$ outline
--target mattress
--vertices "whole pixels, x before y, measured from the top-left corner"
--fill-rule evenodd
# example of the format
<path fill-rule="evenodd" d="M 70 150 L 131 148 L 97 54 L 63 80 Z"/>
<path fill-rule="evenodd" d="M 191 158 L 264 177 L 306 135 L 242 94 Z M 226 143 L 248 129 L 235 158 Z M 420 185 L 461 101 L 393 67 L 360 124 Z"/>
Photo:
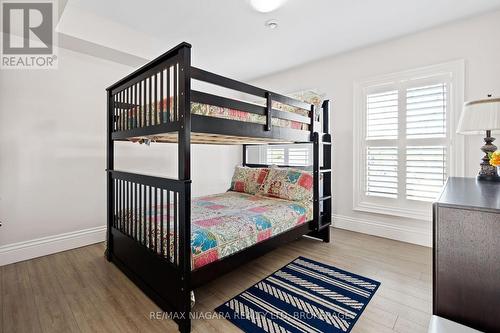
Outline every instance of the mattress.
<path fill-rule="evenodd" d="M 225 193 L 207 196 L 192 199 L 191 212 L 191 266 L 193 270 L 228 256 L 302 224 L 312 219 L 312 202 L 298 202 L 229 191 Z M 173 260 L 174 252 L 178 252 L 178 245 L 174 246 L 174 228 L 172 222 L 167 230 L 166 220 L 174 220 L 166 218 L 167 208 L 157 206 L 150 212 L 146 212 L 146 221 L 153 219 L 165 221 L 163 227 L 163 235 L 162 236 L 160 223 L 157 224 L 156 238 L 158 253 L 162 253 Z M 140 241 L 153 250 L 155 249 L 155 231 L 150 242 L 149 237 Z M 145 235 L 149 235 L 149 223 L 140 222 L 145 226 Z M 163 237 L 164 250 L 160 252 L 161 237 Z M 164 218 L 160 219 L 160 212 L 164 213 Z M 170 244 L 168 244 L 167 237 L 169 233 Z M 173 209 L 170 209 L 170 215 L 173 215 Z"/>
<path fill-rule="evenodd" d="M 191 102 L 191 113 L 193 114 L 218 118 L 261 124 L 266 124 L 266 116 L 238 110 L 206 104 Z M 143 113 L 140 108 L 133 108 L 126 113 L 127 128 L 134 128 L 140 125 L 141 127 L 148 126 L 152 123 L 153 125 L 160 124 L 162 119 L 165 123 L 169 119 L 174 122 L 174 112 L 167 112 L 167 105 L 171 110 L 173 103 L 168 103 L 164 100 L 162 109 L 159 102 L 156 106 L 158 112 L 155 112 L 153 107 L 153 116 L 150 122 L 149 108 L 147 104 Z M 271 121 L 273 126 L 289 128 L 301 130 L 309 130 L 309 124 L 273 117 Z M 279 103 L 275 108 L 294 113 L 307 117 L 309 116 L 309 111 L 298 108 L 287 108 Z M 117 126 L 125 126 L 118 118 Z M 160 110 L 164 111 L 160 120 Z"/>

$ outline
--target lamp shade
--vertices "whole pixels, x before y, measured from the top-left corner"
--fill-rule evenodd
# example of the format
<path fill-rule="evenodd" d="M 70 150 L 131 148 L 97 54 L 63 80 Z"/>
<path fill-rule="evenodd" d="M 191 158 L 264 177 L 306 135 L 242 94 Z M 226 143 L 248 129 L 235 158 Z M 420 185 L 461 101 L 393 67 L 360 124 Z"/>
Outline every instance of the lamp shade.
<path fill-rule="evenodd" d="M 465 104 L 458 124 L 457 133 L 464 134 L 482 134 L 487 130 L 500 130 L 500 98 L 489 98 L 485 99 L 467 102 Z"/>

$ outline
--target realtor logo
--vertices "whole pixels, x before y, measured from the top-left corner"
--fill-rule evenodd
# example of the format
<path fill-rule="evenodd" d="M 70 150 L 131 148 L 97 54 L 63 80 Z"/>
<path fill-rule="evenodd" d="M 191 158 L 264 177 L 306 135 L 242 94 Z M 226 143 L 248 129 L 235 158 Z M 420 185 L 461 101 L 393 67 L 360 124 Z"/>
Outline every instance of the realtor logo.
<path fill-rule="evenodd" d="M 1 69 L 37 69 L 56 68 L 57 64 L 56 47 L 54 46 L 55 38 L 54 22 L 55 14 L 55 3 L 50 1 L 22 2 L 18 1 L 1 1 L 2 15 L 2 38 Z"/>

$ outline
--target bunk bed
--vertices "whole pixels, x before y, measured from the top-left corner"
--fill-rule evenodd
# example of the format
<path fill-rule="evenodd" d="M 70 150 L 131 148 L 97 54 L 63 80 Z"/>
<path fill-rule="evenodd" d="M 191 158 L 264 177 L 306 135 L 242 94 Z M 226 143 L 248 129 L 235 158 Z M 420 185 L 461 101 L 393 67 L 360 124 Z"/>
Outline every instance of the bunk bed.
<path fill-rule="evenodd" d="M 191 291 L 240 265 L 290 241 L 306 235 L 329 243 L 332 210 L 331 201 L 331 155 L 332 143 L 329 125 L 329 101 L 324 101 L 318 111 L 314 105 L 196 68 L 190 65 L 191 45 L 183 42 L 169 51 L 107 88 L 107 244 L 106 257 L 118 267 L 166 312 L 175 313 L 172 318 L 178 323 L 180 332 L 189 332 L 191 325 Z M 229 253 L 223 257 L 193 265 L 192 259 L 193 215 L 204 214 L 199 200 L 215 201 L 214 197 L 197 199 L 191 199 L 191 144 L 243 144 L 243 166 L 251 168 L 268 168 L 268 165 L 247 163 L 248 144 L 309 143 L 313 145 L 312 186 L 312 199 L 309 207 L 304 207 L 303 223 L 287 227 L 277 233 Z M 175 142 L 178 146 L 178 180 L 114 170 L 115 141 L 150 142 Z M 193 79 L 254 97 L 264 102 L 250 102 L 195 90 L 190 87 Z M 248 203 L 243 194 L 229 193 L 221 196 L 235 205 Z M 279 213 L 284 208 L 276 204 L 272 211 Z"/>

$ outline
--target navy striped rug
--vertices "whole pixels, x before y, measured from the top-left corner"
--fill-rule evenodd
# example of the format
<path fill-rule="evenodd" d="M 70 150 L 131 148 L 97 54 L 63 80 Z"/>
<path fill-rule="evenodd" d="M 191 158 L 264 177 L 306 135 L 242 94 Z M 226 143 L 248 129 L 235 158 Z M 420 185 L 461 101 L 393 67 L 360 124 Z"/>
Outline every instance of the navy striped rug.
<path fill-rule="evenodd" d="M 318 262 L 303 257 L 299 257 L 285 266 L 214 310 L 246 332 L 265 332 L 272 333 L 303 332 L 307 333 L 316 332 L 349 332 L 354 325 L 379 286 L 379 282 Z"/>

